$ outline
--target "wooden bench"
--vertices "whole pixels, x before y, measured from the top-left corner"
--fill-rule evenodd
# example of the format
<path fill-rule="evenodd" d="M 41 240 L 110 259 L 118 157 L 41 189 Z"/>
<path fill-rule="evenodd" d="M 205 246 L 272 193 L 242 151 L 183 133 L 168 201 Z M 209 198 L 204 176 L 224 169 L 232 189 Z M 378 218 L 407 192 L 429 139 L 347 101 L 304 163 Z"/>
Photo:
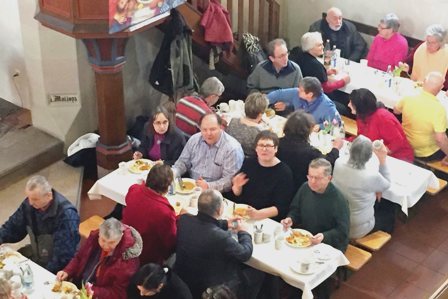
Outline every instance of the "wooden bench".
<path fill-rule="evenodd" d="M 385 232 L 381 231 L 377 231 L 375 232 L 370 234 L 362 238 L 357 239 L 355 240 L 355 244 L 360 246 L 368 250 L 373 251 L 377 251 L 381 248 L 391 239 L 391 235 Z"/>
<path fill-rule="evenodd" d="M 103 218 L 97 215 L 94 215 L 80 223 L 79 228 L 79 232 L 81 236 L 81 237 L 86 239 L 90 235 L 90 231 L 98 229 L 100 225 L 104 222 Z"/>
<path fill-rule="evenodd" d="M 354 272 L 359 270 L 372 258 L 372 254 L 369 252 L 350 244 L 349 244 L 344 254 L 347 259 L 349 260 L 349 264 L 342 268 L 338 268 L 337 275 L 340 282 L 341 276 L 344 281 L 347 280 L 347 270 Z"/>
<path fill-rule="evenodd" d="M 357 136 L 358 129 L 357 126 L 356 120 L 350 118 L 345 116 L 341 116 L 341 118 L 344 123 L 344 128 L 347 135 L 353 136 Z"/>

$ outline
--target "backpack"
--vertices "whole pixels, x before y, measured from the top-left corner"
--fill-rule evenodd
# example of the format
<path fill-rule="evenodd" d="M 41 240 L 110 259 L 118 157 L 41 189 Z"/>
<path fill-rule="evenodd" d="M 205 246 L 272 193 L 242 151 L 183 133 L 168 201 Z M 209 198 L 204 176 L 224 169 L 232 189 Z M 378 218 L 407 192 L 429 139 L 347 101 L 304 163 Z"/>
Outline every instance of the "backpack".
<path fill-rule="evenodd" d="M 261 46 L 259 38 L 249 33 L 243 33 L 242 37 L 241 48 L 242 52 L 241 57 L 241 61 L 242 67 L 251 73 L 258 63 L 267 59 L 267 56 L 263 50 Z"/>

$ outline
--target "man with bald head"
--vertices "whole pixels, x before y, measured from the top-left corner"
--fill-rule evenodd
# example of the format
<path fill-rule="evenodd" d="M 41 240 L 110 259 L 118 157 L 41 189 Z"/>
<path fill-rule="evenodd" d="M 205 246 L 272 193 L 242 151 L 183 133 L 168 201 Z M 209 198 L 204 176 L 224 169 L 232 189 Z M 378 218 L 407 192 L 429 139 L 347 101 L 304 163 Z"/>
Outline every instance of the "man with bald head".
<path fill-rule="evenodd" d="M 309 32 L 316 32 L 314 31 L 321 32 L 324 42 L 329 39 L 332 49 L 334 45 L 341 50 L 341 56 L 353 61 L 358 61 L 366 56 L 367 52 L 367 45 L 363 38 L 352 23 L 343 19 L 341 9 L 332 6 L 327 12 L 326 17 L 313 23 L 309 28 Z"/>
<path fill-rule="evenodd" d="M 444 76 L 438 72 L 430 72 L 426 77 L 423 83 L 423 90 L 419 95 L 406 97 L 400 100 L 394 108 L 394 112 L 398 114 L 402 114 L 402 125 L 407 138 L 414 150 L 415 156 L 422 160 L 430 161 L 443 159 L 444 164 L 448 164 L 448 139 L 446 133 L 447 124 L 446 111 L 442 105 L 436 97 L 442 88 L 444 83 Z"/>

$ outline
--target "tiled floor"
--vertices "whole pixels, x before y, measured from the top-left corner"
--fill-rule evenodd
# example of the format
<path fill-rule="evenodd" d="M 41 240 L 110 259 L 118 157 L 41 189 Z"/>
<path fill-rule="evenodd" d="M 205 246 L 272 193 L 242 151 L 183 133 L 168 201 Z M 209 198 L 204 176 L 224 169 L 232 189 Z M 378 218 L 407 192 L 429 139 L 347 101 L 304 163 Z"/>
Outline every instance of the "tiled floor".
<path fill-rule="evenodd" d="M 332 298 L 339 299 L 404 298 L 409 299 L 416 298 L 428 298 L 448 277 L 448 189 L 435 196 L 425 196 L 411 211 L 412 215 L 405 224 L 397 219 L 395 231 L 390 242 L 378 252 L 373 253 L 373 259 L 359 271 L 350 275 L 347 281 L 343 282 L 339 289 L 333 291 Z M 85 219 L 94 214 L 105 216 L 111 211 L 115 203 L 107 199 L 90 201 L 86 195 L 87 191 L 93 184 L 94 180 L 84 180 L 81 203 L 81 220 Z"/>

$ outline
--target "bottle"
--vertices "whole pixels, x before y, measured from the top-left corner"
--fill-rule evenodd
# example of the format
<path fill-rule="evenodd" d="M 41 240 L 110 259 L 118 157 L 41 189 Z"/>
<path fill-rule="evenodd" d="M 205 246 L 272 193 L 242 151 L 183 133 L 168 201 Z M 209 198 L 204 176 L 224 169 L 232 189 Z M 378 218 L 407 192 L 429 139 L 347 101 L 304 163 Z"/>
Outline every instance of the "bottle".
<path fill-rule="evenodd" d="M 331 57 L 332 57 L 330 41 L 331 40 L 327 39 L 324 48 L 324 65 L 326 66 L 330 66 L 331 62 Z"/>
<path fill-rule="evenodd" d="M 342 139 L 344 139 L 346 135 L 345 132 L 344 122 L 341 120 L 340 126 L 339 129 L 339 137 Z"/>
<path fill-rule="evenodd" d="M 337 56 L 336 45 L 333 46 L 333 47 L 331 59 L 331 64 L 333 68 L 336 68 L 337 62 L 338 57 Z"/>
<path fill-rule="evenodd" d="M 391 65 L 388 65 L 386 73 L 386 85 L 389 89 L 392 85 L 392 82 L 393 74 Z"/>
<path fill-rule="evenodd" d="M 33 285 L 34 281 L 33 273 L 29 264 L 25 264 L 24 266 L 20 268 L 22 273 L 22 284 L 24 289 L 26 293 L 31 293 L 33 289 Z"/>

